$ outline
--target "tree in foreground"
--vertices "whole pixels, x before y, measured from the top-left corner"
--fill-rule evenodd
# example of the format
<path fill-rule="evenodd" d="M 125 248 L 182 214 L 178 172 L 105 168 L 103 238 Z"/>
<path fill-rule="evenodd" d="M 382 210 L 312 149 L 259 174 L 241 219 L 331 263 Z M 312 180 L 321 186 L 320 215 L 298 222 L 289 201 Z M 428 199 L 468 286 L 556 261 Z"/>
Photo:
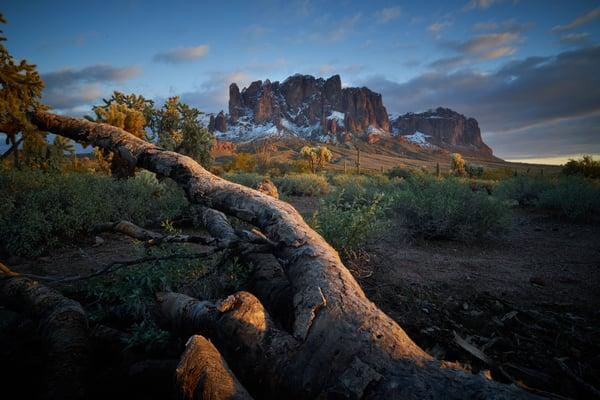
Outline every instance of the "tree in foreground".
<path fill-rule="evenodd" d="M 0 132 L 6 133 L 6 144 L 10 144 L 15 166 L 19 167 L 19 141 L 16 136 L 20 133 L 28 133 L 30 136 L 36 134 L 37 128 L 31 124 L 26 115 L 30 111 L 41 106 L 39 101 L 44 85 L 37 71 L 35 65 L 27 63 L 25 60 L 17 61 L 10 55 L 4 44 L 5 38 L 0 31 Z M 0 13 L 0 24 L 7 23 Z"/>

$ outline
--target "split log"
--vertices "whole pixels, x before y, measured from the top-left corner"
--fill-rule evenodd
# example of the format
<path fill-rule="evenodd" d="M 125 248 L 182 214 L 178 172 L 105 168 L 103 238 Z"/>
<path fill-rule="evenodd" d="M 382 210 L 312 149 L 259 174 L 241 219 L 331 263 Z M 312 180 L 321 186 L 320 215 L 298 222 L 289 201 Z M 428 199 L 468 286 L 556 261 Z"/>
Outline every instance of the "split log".
<path fill-rule="evenodd" d="M 15 276 L 0 278 L 0 304 L 14 310 L 25 313 L 38 322 L 40 333 L 44 341 L 46 352 L 46 363 L 44 375 L 44 385 L 42 396 L 47 399 L 81 399 L 85 398 L 84 378 L 89 366 L 89 351 L 87 318 L 80 304 L 73 300 L 64 297 L 59 292 L 24 277 Z"/>
<path fill-rule="evenodd" d="M 239 377 L 246 386 L 251 379 L 265 382 L 263 389 L 273 396 L 278 393 L 288 393 L 290 398 L 304 399 L 333 396 L 370 399 L 391 398 L 421 399 L 426 398 L 444 398 L 448 399 L 481 398 L 502 399 L 531 398 L 535 396 L 514 386 L 504 385 L 435 360 L 410 339 L 403 329 L 369 300 L 332 247 L 306 224 L 298 212 L 291 205 L 254 190 L 214 176 L 189 157 L 161 149 L 116 127 L 39 111 L 31 114 L 31 121 L 41 129 L 79 141 L 85 141 L 117 154 L 130 164 L 172 178 L 185 192 L 190 201 L 225 213 L 257 227 L 273 242 L 278 243 L 273 253 L 279 260 L 293 291 L 293 328 L 291 334 L 297 346 L 284 351 L 258 334 L 254 337 L 264 345 L 246 354 L 238 354 L 235 350 L 236 341 L 232 338 L 218 342 L 219 349 L 232 366 L 244 359 L 237 368 L 247 370 L 253 377 Z M 202 328 L 213 332 L 207 335 L 212 340 L 217 323 L 207 317 Z M 264 328 L 260 321 L 253 321 L 252 329 L 259 331 Z M 277 355 L 276 362 L 268 363 L 274 351 Z M 237 330 L 227 330 L 234 337 Z M 238 327 L 244 326 L 242 318 Z M 264 369 L 254 367 L 260 364 Z"/>
<path fill-rule="evenodd" d="M 185 400 L 208 399 L 233 400 L 251 400 L 252 398 L 230 370 L 226 362 L 211 342 L 199 335 L 193 335 L 188 341 L 175 374 L 176 390 L 176 399 Z"/>

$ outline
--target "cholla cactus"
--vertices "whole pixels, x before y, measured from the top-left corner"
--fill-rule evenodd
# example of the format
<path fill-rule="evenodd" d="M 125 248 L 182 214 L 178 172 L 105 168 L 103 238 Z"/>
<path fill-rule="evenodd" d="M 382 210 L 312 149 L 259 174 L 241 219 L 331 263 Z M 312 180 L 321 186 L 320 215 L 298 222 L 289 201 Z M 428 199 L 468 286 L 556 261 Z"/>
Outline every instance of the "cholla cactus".
<path fill-rule="evenodd" d="M 465 167 L 465 162 L 461 155 L 458 153 L 453 153 L 451 157 L 451 169 L 455 176 L 464 176 L 466 172 Z"/>

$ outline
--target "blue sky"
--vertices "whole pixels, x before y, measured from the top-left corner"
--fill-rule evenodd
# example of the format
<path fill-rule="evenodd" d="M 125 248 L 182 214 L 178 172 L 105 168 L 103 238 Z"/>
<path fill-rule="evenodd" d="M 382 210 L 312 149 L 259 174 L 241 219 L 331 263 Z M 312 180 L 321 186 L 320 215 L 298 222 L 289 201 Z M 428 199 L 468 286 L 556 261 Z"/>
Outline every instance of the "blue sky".
<path fill-rule="evenodd" d="M 600 153 L 600 79 L 594 70 L 600 70 L 600 1 L 473 0 L 447 1 L 255 1 L 251 2 L 109 1 L 7 1 L 0 8 L 9 22 L 5 29 L 11 54 L 37 64 L 47 84 L 43 100 L 62 113 L 82 115 L 114 89 L 141 94 L 159 100 L 172 95 L 181 95 L 184 100 L 205 111 L 227 109 L 227 87 L 233 80 L 242 87 L 257 79 L 281 80 L 296 72 L 326 77 L 339 73 L 345 86 L 363 85 L 382 93 L 389 113 L 397 114 L 445 105 L 479 120 L 483 135 L 498 156 L 509 159 L 536 159 Z"/>

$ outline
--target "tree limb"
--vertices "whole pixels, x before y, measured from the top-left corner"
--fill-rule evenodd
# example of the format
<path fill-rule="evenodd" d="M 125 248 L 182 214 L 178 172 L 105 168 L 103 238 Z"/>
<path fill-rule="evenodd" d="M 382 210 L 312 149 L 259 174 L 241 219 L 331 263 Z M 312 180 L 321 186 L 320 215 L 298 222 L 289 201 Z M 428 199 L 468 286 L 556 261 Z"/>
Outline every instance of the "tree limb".
<path fill-rule="evenodd" d="M 44 386 L 43 397 L 50 399 L 81 399 L 85 398 L 84 378 L 89 366 L 88 322 L 85 314 L 80 304 L 73 300 L 64 297 L 57 291 L 22 276 L 0 277 L 0 304 L 12 309 L 26 313 L 39 323 L 39 330 L 44 340 L 47 354 L 47 362 L 44 375 Z"/>

